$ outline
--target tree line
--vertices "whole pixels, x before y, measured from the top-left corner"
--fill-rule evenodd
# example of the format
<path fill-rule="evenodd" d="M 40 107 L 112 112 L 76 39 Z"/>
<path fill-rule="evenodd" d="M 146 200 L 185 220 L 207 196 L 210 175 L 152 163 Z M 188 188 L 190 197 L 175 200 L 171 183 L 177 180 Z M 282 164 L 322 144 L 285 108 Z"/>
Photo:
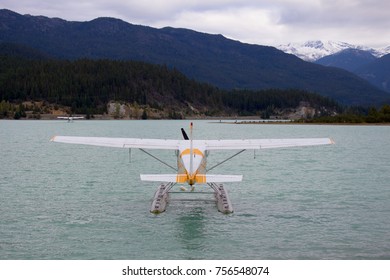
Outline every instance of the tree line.
<path fill-rule="evenodd" d="M 368 108 L 368 110 L 353 110 L 353 108 L 349 108 L 345 110 L 340 114 L 333 116 L 321 116 L 311 119 L 301 120 L 301 122 L 310 123 L 345 123 L 356 124 L 369 123 L 367 124 L 374 123 L 390 123 L 390 105 L 385 104 L 380 108 L 378 109 L 374 107 Z"/>
<path fill-rule="evenodd" d="M 189 79 L 177 70 L 169 68 L 165 65 L 155 65 L 142 62 L 130 61 L 97 60 L 83 59 L 73 61 L 44 59 L 31 60 L 6 56 L 0 56 L 0 101 L 3 101 L 0 111 L 0 117 L 6 117 L 6 111 L 11 109 L 9 104 L 20 104 L 25 101 L 31 101 L 42 100 L 49 103 L 70 107 L 72 113 L 85 114 L 102 114 L 106 112 L 108 101 L 121 101 L 149 106 L 157 109 L 168 108 L 176 112 L 184 111 L 190 105 L 204 115 L 260 115 L 267 117 L 276 109 L 295 108 L 302 102 L 308 102 L 312 107 L 326 108 L 338 111 L 342 109 L 337 102 L 319 95 L 299 90 L 284 90 L 274 89 L 257 91 L 241 90 L 223 90 L 206 83 L 202 83 Z M 19 114 L 24 114 L 21 108 Z M 19 109 L 14 107 L 15 112 Z"/>

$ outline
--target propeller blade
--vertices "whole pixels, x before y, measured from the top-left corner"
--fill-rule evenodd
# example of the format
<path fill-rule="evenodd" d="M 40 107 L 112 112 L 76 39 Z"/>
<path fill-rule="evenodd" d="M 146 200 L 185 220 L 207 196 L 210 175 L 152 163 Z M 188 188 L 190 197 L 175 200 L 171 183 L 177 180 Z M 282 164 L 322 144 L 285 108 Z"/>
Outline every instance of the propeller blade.
<path fill-rule="evenodd" d="M 189 140 L 189 138 L 184 129 L 182 127 L 181 130 L 184 140 Z"/>

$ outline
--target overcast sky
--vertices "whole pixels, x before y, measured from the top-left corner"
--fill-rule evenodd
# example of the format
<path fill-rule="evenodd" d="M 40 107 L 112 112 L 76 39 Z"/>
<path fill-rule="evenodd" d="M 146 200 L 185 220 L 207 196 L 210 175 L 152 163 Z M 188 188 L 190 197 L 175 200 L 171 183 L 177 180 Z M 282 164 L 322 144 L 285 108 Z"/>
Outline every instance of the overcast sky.
<path fill-rule="evenodd" d="M 52 0 L 0 0 L 0 8 L 6 8 L 21 14 L 42 15 L 76 21 L 88 21 L 98 17 L 106 16 L 118 18 L 130 23 L 150 26 L 159 28 L 167 26 L 187 28 L 206 33 L 218 34 L 247 43 L 276 46 L 292 42 L 304 42 L 309 40 L 340 41 L 373 47 L 383 47 L 390 46 L 390 0 L 384 0 L 229 0 L 68 0 L 64 1 Z"/>

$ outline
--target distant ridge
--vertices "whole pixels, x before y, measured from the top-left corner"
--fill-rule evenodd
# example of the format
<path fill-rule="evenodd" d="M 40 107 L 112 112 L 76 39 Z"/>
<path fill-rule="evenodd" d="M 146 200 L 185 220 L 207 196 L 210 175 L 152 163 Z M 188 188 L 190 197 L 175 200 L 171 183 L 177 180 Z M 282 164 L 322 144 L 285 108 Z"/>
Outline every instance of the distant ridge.
<path fill-rule="evenodd" d="M 8 10 L 0 10 L 0 42 L 19 44 L 33 48 L 50 56 L 65 59 L 91 58 L 96 59 L 135 60 L 164 65 L 177 69 L 189 77 L 202 82 L 206 82 L 225 89 L 266 89 L 273 88 L 288 89 L 293 88 L 316 92 L 324 96 L 330 97 L 344 104 L 351 105 L 364 105 L 381 104 L 389 99 L 388 94 L 376 88 L 357 76 L 343 70 L 333 69 L 303 61 L 292 55 L 286 54 L 276 48 L 256 45 L 246 44 L 228 39 L 221 35 L 212 35 L 185 29 L 172 28 L 168 27 L 160 29 L 130 24 L 118 19 L 108 18 L 100 18 L 87 22 L 71 22 L 56 18 L 49 18 L 42 16 L 21 15 Z"/>
<path fill-rule="evenodd" d="M 362 77 L 378 87 L 390 93 L 390 53 L 370 63 L 364 65 L 354 70 L 354 72 L 358 75 Z"/>
<path fill-rule="evenodd" d="M 390 54 L 383 56 L 379 58 L 374 57 L 370 52 L 361 50 L 353 49 L 346 49 L 335 54 L 324 57 L 315 62 L 317 63 L 326 66 L 336 67 L 347 70 L 357 75 L 366 80 L 380 89 L 386 91 L 390 93 Z"/>
<path fill-rule="evenodd" d="M 363 66 L 376 60 L 377 58 L 370 52 L 357 49 L 346 49 L 331 55 L 323 57 L 316 61 L 316 63 L 321 65 L 328 66 L 336 67 L 341 68 L 353 72 L 358 68 Z"/>

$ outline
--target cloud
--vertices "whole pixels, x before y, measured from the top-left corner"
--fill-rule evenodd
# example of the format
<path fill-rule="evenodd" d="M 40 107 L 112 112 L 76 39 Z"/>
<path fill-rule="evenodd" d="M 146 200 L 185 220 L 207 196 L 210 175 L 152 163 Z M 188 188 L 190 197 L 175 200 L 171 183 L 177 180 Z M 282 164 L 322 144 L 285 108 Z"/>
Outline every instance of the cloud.
<path fill-rule="evenodd" d="M 348 0 L 344 1 L 328 0 L 322 0 L 309 7 L 305 6 L 284 6 L 280 9 L 281 13 L 281 18 L 279 23 L 285 26 L 290 30 L 300 34 L 304 34 L 308 37 L 314 38 L 316 33 L 318 38 L 325 38 L 329 40 L 340 40 L 358 44 L 389 45 L 390 31 L 390 19 L 387 11 L 390 11 L 390 2 L 382 0 L 376 0 L 372 1 L 366 0 Z"/>
<path fill-rule="evenodd" d="M 209 10 L 200 12 L 192 11 L 183 11 L 177 14 L 174 19 L 164 20 L 154 23 L 160 27 L 169 25 L 175 27 L 184 27 L 214 34 L 222 34 L 225 36 L 247 42 L 264 40 L 264 42 L 268 40 L 268 34 L 275 31 L 274 22 L 275 24 L 274 16 L 271 11 L 249 8 L 243 7 L 245 8 L 229 8 L 221 10 Z"/>
<path fill-rule="evenodd" d="M 349 26 L 347 27 L 362 26 L 383 23 L 389 23 L 388 10 L 390 7 L 390 2 L 382 0 L 383 1 L 362 1 L 346 0 L 342 1 L 328 0 L 323 0 L 321 1 L 313 1 L 312 5 L 285 6 L 280 6 L 281 16 L 281 23 L 295 26 L 304 25 L 311 24 L 317 27 L 327 26 L 329 27 L 336 26 L 340 27 Z"/>

